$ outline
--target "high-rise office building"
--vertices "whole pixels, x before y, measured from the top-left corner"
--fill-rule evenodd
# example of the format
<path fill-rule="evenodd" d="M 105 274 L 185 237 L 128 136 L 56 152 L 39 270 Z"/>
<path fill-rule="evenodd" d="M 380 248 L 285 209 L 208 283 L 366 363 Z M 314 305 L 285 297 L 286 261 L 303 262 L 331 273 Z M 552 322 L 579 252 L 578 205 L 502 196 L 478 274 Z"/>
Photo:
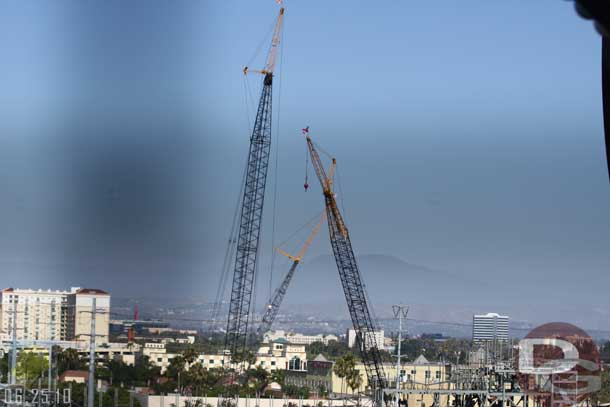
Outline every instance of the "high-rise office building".
<path fill-rule="evenodd" d="M 474 343 L 491 342 L 507 342 L 509 338 L 508 331 L 509 317 L 500 315 L 496 313 L 490 313 L 486 314 L 473 316 L 473 328 L 472 339 Z"/>
<path fill-rule="evenodd" d="M 372 346 L 373 344 L 380 349 L 382 349 L 384 345 L 384 338 L 385 338 L 383 329 L 378 331 L 374 331 L 364 335 L 364 341 L 367 348 Z M 348 343 L 348 347 L 352 348 L 356 346 L 357 339 L 356 335 L 356 331 L 353 329 L 348 329 L 346 334 Z"/>

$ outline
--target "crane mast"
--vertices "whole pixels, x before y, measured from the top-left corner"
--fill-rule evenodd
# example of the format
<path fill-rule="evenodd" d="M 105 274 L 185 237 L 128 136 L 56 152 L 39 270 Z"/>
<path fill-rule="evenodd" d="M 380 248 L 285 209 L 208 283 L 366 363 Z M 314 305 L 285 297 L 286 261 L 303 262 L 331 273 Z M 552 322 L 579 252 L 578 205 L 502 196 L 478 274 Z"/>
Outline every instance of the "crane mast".
<path fill-rule="evenodd" d="M 324 218 L 324 214 L 323 213 L 320 220 L 316 225 L 305 242 L 302 249 L 296 256 L 292 256 L 278 248 L 275 249 L 293 261 L 293 262 L 288 272 L 282 281 L 279 287 L 275 290 L 268 303 L 261 324 L 258 329 L 258 333 L 263 333 L 269 330 L 275 319 L 279 310 L 280 306 L 287 291 L 289 285 L 295 273 L 297 267 L 300 263 L 305 252 L 308 248 L 319 230 Z"/>
<path fill-rule="evenodd" d="M 332 178 L 327 176 L 318 153 L 311 139 L 308 135 L 306 140 L 314 169 L 322 187 L 324 197 L 331 244 L 353 326 L 356 333 L 356 341 L 366 372 L 369 383 L 376 390 L 383 389 L 387 384 L 380 353 L 374 336 L 375 324 L 368 306 L 361 276 L 352 247 L 348 231 L 337 204 L 333 191 Z M 336 164 L 336 160 L 332 158 L 333 168 Z"/>
<path fill-rule="evenodd" d="M 262 92 L 260 97 L 255 121 L 251 136 L 240 216 L 230 303 L 225 340 L 225 348 L 234 356 L 244 351 L 247 345 L 248 329 L 259 245 L 267 173 L 270 155 L 271 137 L 272 103 L 272 92 L 273 74 L 278 46 L 280 42 L 284 8 L 281 8 L 277 19 L 270 49 L 264 71 L 256 71 L 264 75 Z M 246 66 L 244 74 L 249 72 Z"/>

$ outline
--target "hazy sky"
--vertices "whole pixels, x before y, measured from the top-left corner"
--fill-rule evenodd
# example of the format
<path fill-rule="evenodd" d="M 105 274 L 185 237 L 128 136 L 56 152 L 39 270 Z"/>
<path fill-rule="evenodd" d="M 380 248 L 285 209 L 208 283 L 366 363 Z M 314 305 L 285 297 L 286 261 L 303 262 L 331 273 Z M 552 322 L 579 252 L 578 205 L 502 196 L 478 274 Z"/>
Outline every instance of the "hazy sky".
<path fill-rule="evenodd" d="M 343 204 L 356 253 L 392 255 L 413 263 L 475 279 L 482 278 L 498 283 L 510 279 L 541 287 L 541 298 L 555 290 L 571 293 L 562 301 L 609 309 L 606 288 L 610 283 L 610 192 L 603 147 L 599 34 L 573 11 L 573 3 L 555 0 L 489 1 L 322 2 L 293 0 L 287 3 L 283 52 L 275 83 L 274 124 L 274 153 L 279 152 L 278 173 L 270 172 L 258 295 L 268 296 L 273 187 L 277 180 L 276 241 L 280 241 L 322 209 L 322 198 L 310 168 L 310 192 L 303 192 L 305 145 L 299 130 L 309 124 L 312 136 L 338 159 Z M 0 203 L 0 266 L 3 286 L 38 287 L 98 286 L 120 296 L 192 296 L 207 302 L 214 293 L 247 151 L 253 104 L 246 105 L 247 88 L 257 100 L 261 80 L 253 74 L 244 85 L 242 66 L 261 67 L 278 7 L 274 1 L 146 0 L 3 1 L 0 6 L 0 184 L 4 195 Z M 325 229 L 307 254 L 309 258 L 331 253 Z M 367 280 L 383 277 L 383 270 L 362 270 Z"/>

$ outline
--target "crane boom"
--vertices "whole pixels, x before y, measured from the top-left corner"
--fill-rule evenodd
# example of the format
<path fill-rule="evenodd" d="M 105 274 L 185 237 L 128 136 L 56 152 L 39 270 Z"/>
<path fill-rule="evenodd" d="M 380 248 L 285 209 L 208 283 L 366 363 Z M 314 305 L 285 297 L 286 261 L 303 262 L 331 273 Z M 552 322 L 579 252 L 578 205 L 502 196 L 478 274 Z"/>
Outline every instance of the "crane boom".
<path fill-rule="evenodd" d="M 278 248 L 275 249 L 293 261 L 293 262 L 288 272 L 282 281 L 280 285 L 274 292 L 267 306 L 261 324 L 258 329 L 259 333 L 265 332 L 269 330 L 274 321 L 292 278 L 306 251 L 317 234 L 325 217 L 323 212 L 319 221 L 311 232 L 297 256 L 292 256 Z"/>
<path fill-rule="evenodd" d="M 281 31 L 284 10 L 282 7 L 279 14 L 268 60 L 272 63 L 268 72 L 264 72 L 263 85 L 251 138 L 241 208 L 231 295 L 225 340 L 225 348 L 233 356 L 243 353 L 247 347 L 248 330 L 260 237 L 267 172 L 269 162 L 271 141 L 272 99 L 273 65 Z"/>
<path fill-rule="evenodd" d="M 306 138 L 311 160 L 323 191 L 331 244 L 336 262 L 351 319 L 356 335 L 357 345 L 364 364 L 369 384 L 376 390 L 384 388 L 387 384 L 381 357 L 374 333 L 375 324 L 368 306 L 361 276 L 352 247 L 348 231 L 340 212 L 332 188 L 332 180 L 327 177 L 319 155 L 311 139 L 308 135 Z M 333 167 L 337 163 L 333 157 Z"/>
<path fill-rule="evenodd" d="M 283 21 L 284 14 L 284 10 L 283 6 L 280 10 L 276 23 L 267 60 L 263 73 L 273 73 L 274 71 L 278 50 L 280 44 L 281 38 L 281 33 Z"/>

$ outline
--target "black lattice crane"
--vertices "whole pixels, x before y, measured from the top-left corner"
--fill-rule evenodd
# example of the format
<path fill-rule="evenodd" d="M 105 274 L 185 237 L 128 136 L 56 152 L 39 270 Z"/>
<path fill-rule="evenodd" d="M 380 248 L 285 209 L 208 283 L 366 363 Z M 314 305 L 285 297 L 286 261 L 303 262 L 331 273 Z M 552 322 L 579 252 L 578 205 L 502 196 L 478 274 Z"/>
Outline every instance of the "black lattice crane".
<path fill-rule="evenodd" d="M 231 295 L 225 340 L 225 348 L 234 356 L 245 351 L 247 343 L 249 321 L 259 245 L 267 171 L 270 157 L 271 135 L 272 105 L 272 90 L 273 74 L 280 42 L 284 11 L 282 7 L 277 18 L 269 52 L 264 69 L 259 71 L 244 68 L 243 73 L 258 72 L 264 76 L 263 85 L 251 138 L 241 208 Z"/>
<path fill-rule="evenodd" d="M 268 331 L 273 323 L 278 312 L 289 285 L 294 275 L 298 265 L 299 265 L 306 251 L 317 234 L 324 219 L 324 214 L 322 214 L 319 222 L 315 226 L 306 240 L 297 256 L 293 256 L 278 248 L 276 250 L 293 261 L 292 265 L 279 286 L 274 292 L 266 306 L 266 310 L 258 329 L 259 334 Z"/>
<path fill-rule="evenodd" d="M 311 161 L 321 185 L 324 197 L 331 244 L 354 329 L 356 333 L 356 340 L 366 372 L 369 383 L 375 391 L 382 390 L 387 384 L 381 357 L 374 333 L 376 324 L 373 319 L 366 299 L 366 295 L 351 243 L 348 231 L 340 212 L 334 195 L 332 177 L 327 176 L 318 153 L 311 139 L 308 135 L 306 138 Z M 336 164 L 336 160 L 332 158 L 333 168 Z"/>

